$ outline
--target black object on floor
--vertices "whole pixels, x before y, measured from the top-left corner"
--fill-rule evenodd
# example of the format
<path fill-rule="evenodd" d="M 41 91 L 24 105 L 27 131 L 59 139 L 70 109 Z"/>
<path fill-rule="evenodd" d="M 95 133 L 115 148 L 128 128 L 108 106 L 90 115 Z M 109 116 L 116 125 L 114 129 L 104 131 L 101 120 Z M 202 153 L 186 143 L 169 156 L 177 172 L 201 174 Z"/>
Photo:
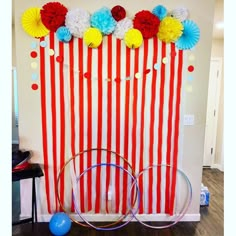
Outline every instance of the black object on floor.
<path fill-rule="evenodd" d="M 12 173 L 12 181 L 18 181 L 24 179 L 32 178 L 32 214 L 30 218 L 23 219 L 12 223 L 14 225 L 30 222 L 35 223 L 33 222 L 37 222 L 37 209 L 36 198 L 35 179 L 37 177 L 41 177 L 44 175 L 42 170 L 39 164 L 35 163 L 31 164 L 29 164 L 25 169 L 13 172 Z"/>

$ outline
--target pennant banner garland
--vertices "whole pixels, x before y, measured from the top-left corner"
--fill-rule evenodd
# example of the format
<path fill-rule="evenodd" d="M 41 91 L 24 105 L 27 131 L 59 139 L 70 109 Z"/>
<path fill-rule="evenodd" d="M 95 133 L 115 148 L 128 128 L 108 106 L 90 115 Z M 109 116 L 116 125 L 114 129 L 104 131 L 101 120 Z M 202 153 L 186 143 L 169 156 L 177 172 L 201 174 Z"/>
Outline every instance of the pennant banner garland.
<path fill-rule="evenodd" d="M 40 10 L 28 12 L 22 16 L 22 27 L 30 35 L 39 39 L 39 48 L 34 50 L 34 55 L 39 57 L 39 86 L 41 103 L 42 137 L 43 160 L 45 176 L 45 192 L 41 193 L 47 201 L 41 207 L 45 213 L 51 213 L 62 210 L 57 200 L 57 176 L 69 158 L 84 150 L 95 148 L 105 148 L 121 155 L 130 163 L 136 175 L 149 165 L 167 164 L 177 168 L 179 152 L 180 118 L 182 86 L 182 77 L 184 65 L 184 50 L 194 47 L 199 39 L 199 29 L 193 21 L 187 19 L 189 13 L 185 8 L 176 10 L 169 13 L 166 8 L 160 5 L 154 8 L 152 12 L 145 10 L 138 12 L 132 20 L 127 16 L 124 7 L 116 6 L 110 10 L 104 7 L 92 14 L 80 8 L 69 10 L 59 2 L 51 2 L 44 5 Z M 116 213 L 123 214 L 128 210 L 129 192 L 132 183 L 129 177 L 120 170 L 99 167 L 89 172 L 77 183 L 71 182 L 71 175 L 78 175 L 93 165 L 110 162 L 112 157 L 108 154 L 99 152 L 83 154 L 80 158 L 74 160 L 72 167 L 61 176 L 58 186 L 60 201 L 65 208 L 75 213 L 75 208 L 72 198 L 72 192 L 74 185 L 78 186 L 78 205 L 81 212 L 100 213 Z M 177 186 L 176 172 L 168 170 L 162 171 L 151 169 L 147 176 L 140 177 L 139 184 L 141 196 L 138 214 L 174 213 L 175 209 Z M 116 159 L 114 164 L 126 166 L 121 160 Z M 32 12 L 30 25 L 29 13 Z M 108 192 L 112 199 L 107 199 Z M 36 16 L 39 23 L 36 27 Z"/>

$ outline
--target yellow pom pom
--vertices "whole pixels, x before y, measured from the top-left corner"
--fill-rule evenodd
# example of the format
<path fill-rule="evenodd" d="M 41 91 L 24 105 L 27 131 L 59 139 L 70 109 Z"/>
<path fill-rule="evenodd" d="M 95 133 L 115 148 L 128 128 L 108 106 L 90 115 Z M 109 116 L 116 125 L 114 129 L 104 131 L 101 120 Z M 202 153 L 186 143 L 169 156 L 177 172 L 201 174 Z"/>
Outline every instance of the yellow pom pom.
<path fill-rule="evenodd" d="M 46 36 L 49 32 L 49 31 L 44 25 L 41 20 L 40 9 L 41 8 L 33 7 L 35 8 L 30 8 L 25 11 L 22 16 L 22 26 L 25 32 L 29 34 L 30 36 L 37 37 L 37 38 L 40 37 Z"/>
<path fill-rule="evenodd" d="M 181 22 L 178 19 L 171 17 L 168 16 L 163 19 L 160 24 L 158 33 L 157 35 L 160 40 L 163 41 L 167 43 L 174 42 L 182 35 L 183 31 L 183 26 Z"/>
<path fill-rule="evenodd" d="M 137 48 L 141 46 L 143 41 L 143 37 L 141 32 L 137 29 L 132 29 L 134 28 L 130 29 L 125 33 L 125 37 L 124 38 L 126 46 L 130 48 Z"/>
<path fill-rule="evenodd" d="M 101 44 L 102 40 L 102 33 L 96 28 L 91 28 L 91 27 L 87 29 L 84 33 L 83 37 L 85 42 L 87 46 L 92 48 L 96 48 Z"/>

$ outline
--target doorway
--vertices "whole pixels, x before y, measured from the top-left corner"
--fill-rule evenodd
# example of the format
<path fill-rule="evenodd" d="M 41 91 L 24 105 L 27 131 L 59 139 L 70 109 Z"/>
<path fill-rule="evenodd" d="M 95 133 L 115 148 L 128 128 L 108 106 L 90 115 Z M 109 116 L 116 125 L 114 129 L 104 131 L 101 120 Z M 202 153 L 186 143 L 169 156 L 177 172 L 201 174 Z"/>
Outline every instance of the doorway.
<path fill-rule="evenodd" d="M 207 108 L 206 119 L 205 134 L 204 151 L 203 166 L 206 167 L 211 167 L 213 164 L 215 158 L 216 146 L 217 125 L 218 117 L 220 91 L 222 64 L 222 58 L 211 58 L 210 69 L 209 78 L 208 91 Z"/>

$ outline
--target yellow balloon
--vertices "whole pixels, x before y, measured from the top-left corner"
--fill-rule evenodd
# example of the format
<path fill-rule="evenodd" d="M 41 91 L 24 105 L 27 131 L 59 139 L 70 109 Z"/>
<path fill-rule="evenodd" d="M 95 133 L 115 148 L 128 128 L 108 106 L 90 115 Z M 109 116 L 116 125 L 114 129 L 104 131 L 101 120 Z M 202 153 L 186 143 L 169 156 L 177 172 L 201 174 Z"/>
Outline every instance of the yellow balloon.
<path fill-rule="evenodd" d="M 89 28 L 85 31 L 83 36 L 84 40 L 84 41 L 88 47 L 95 48 L 99 47 L 99 46 L 102 42 L 102 33 L 96 28 L 90 28 L 92 27 Z"/>
<path fill-rule="evenodd" d="M 137 48 L 141 46 L 143 41 L 143 37 L 141 32 L 137 29 L 132 29 L 134 28 L 130 29 L 125 33 L 125 37 L 124 38 L 126 46 L 130 48 Z"/>
<path fill-rule="evenodd" d="M 41 8 L 33 7 L 28 9 L 23 13 L 22 18 L 22 26 L 25 32 L 29 34 L 30 36 L 38 38 L 41 37 L 46 36 L 49 32 L 49 31 L 44 25 L 41 20 L 40 9 Z"/>

